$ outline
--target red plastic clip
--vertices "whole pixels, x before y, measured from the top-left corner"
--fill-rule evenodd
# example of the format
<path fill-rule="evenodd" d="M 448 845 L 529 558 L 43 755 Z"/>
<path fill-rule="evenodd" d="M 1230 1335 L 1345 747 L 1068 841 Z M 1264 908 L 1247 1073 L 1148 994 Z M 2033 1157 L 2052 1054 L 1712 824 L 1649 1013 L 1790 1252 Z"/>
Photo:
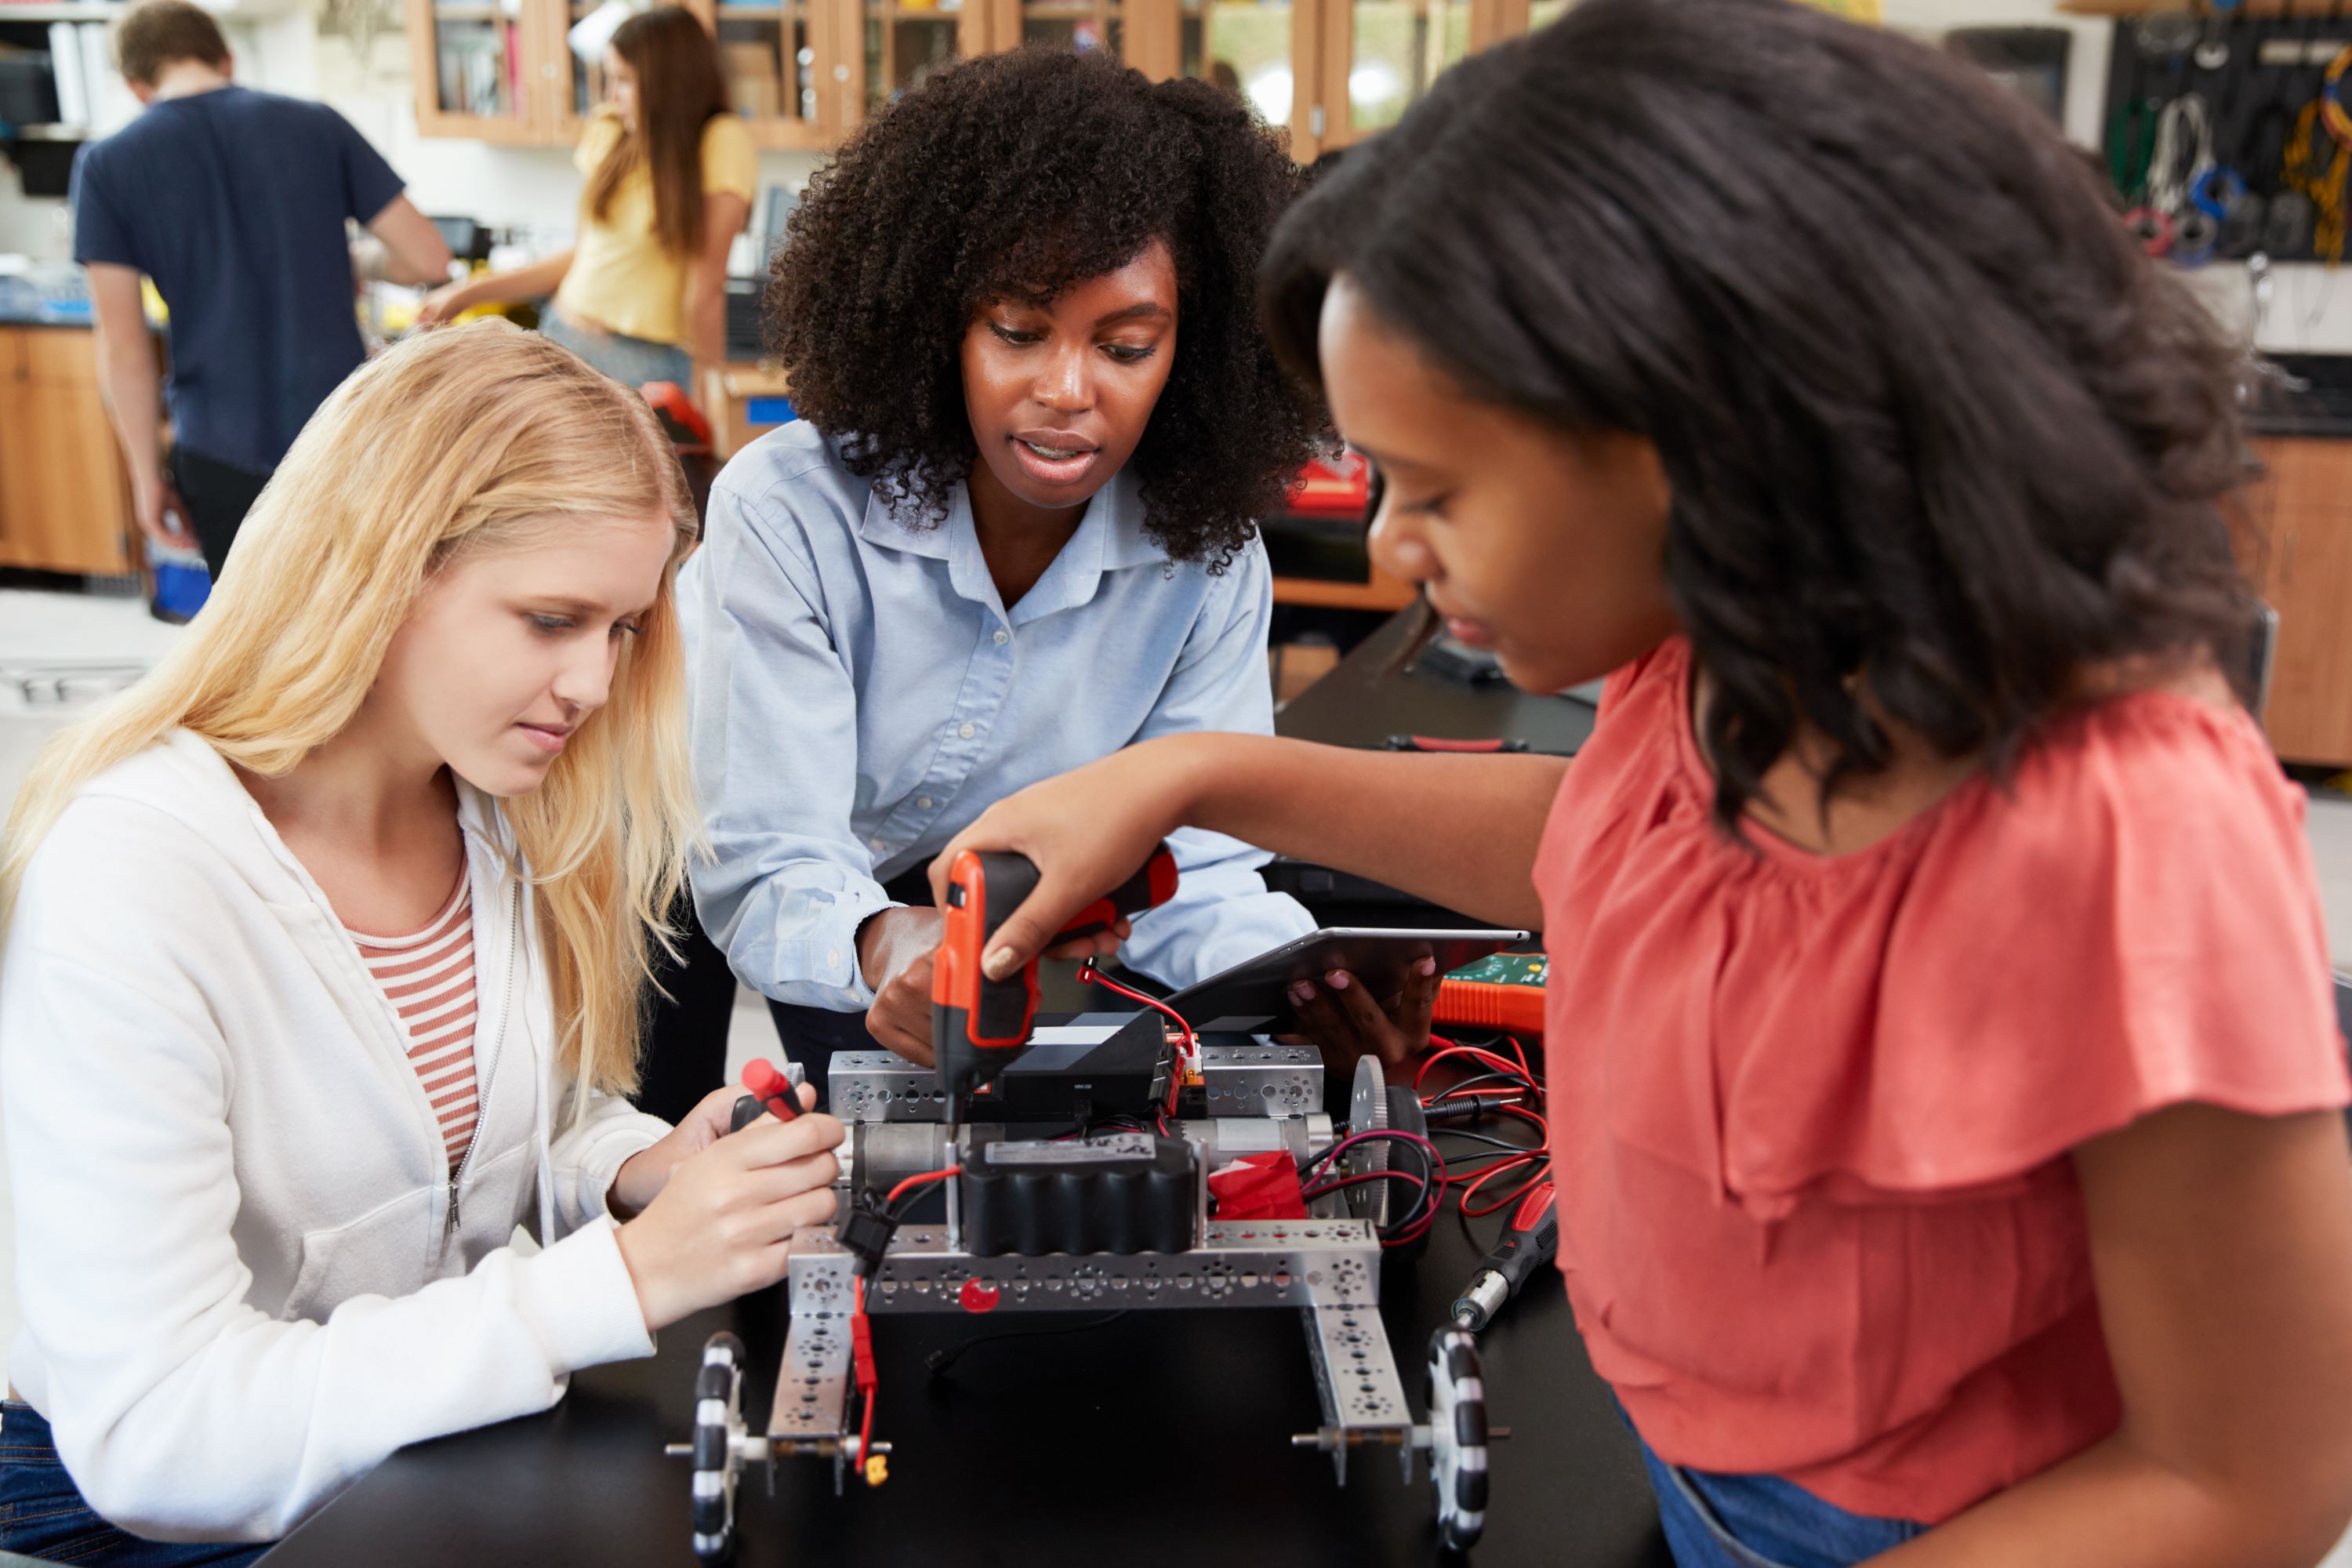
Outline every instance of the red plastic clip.
<path fill-rule="evenodd" d="M 878 1382 L 873 1356 L 870 1319 L 861 1309 L 851 1320 L 855 1385 L 863 1396 L 870 1397 Z"/>

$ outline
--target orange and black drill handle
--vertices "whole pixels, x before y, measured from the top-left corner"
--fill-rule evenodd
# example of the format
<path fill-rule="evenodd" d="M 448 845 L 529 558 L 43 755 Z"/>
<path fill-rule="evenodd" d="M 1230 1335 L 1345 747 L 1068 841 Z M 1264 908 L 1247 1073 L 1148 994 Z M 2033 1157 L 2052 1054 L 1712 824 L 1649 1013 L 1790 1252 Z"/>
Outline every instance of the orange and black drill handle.
<path fill-rule="evenodd" d="M 949 870 L 943 938 L 934 962 L 932 1026 L 936 1071 L 951 1105 L 992 1079 L 1026 1047 L 1037 1005 L 1037 961 L 1034 958 L 1003 980 L 990 980 L 981 963 L 1003 922 L 1035 889 L 1040 876 L 1033 862 L 1016 852 L 965 850 L 958 854 Z M 1163 841 L 1128 881 L 1076 912 L 1055 935 L 1055 942 L 1093 935 L 1170 900 L 1177 889 L 1178 872 L 1172 853 Z"/>

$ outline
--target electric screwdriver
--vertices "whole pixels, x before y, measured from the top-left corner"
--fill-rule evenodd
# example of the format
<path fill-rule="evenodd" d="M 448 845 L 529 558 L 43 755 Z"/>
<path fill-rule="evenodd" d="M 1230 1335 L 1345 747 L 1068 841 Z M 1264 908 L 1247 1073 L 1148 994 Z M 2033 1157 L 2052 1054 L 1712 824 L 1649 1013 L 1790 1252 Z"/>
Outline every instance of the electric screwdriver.
<path fill-rule="evenodd" d="M 1034 863 L 1019 853 L 966 850 L 957 855 L 950 869 L 943 938 L 934 962 L 932 1023 L 935 1071 L 948 1098 L 949 1121 L 959 1121 L 967 1096 L 1002 1072 L 1027 1047 L 1037 1005 L 1037 960 L 1033 957 L 1017 973 L 1002 980 L 987 979 L 982 962 L 1003 922 L 1035 889 L 1040 876 Z M 1170 900 L 1177 888 L 1178 872 L 1172 853 L 1163 841 L 1128 882 L 1077 911 L 1055 937 L 1056 942 L 1097 933 Z"/>
<path fill-rule="evenodd" d="M 1486 1326 L 1503 1305 L 1517 1295 L 1529 1276 L 1555 1258 L 1558 1231 L 1554 1185 L 1547 1180 L 1527 1193 L 1514 1207 L 1503 1234 L 1472 1276 L 1469 1285 L 1453 1306 L 1454 1321 L 1474 1333 Z"/>

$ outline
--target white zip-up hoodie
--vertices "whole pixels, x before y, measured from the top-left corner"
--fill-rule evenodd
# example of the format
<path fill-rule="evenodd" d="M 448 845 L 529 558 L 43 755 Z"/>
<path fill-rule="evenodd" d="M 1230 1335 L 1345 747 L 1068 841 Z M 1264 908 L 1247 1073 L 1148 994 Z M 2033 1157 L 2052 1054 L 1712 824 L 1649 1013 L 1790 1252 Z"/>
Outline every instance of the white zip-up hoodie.
<path fill-rule="evenodd" d="M 603 1199 L 620 1164 L 669 1129 L 601 1094 L 578 1104 L 553 1056 L 552 1005 L 530 898 L 513 875 L 506 825 L 494 802 L 459 785 L 478 963 L 479 1131 L 456 1180 L 399 1019 L 322 895 L 221 757 L 201 738 L 181 731 L 85 786 L 33 858 L 0 956 L 0 1095 L 15 1213 L 22 1327 L 10 1353 L 9 1380 L 51 1423 L 66 1469 L 100 1515 L 129 1531 L 165 1540 L 274 1540 L 401 1445 L 550 1407 L 573 1368 L 650 1353 L 654 1347 Z M 545 1249 L 514 1237 L 530 1220 Z"/>

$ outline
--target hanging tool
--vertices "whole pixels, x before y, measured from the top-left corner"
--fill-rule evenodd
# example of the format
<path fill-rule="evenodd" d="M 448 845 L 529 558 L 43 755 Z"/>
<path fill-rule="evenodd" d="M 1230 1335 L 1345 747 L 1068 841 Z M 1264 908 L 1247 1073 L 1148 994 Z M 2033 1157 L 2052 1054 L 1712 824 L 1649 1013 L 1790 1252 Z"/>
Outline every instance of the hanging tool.
<path fill-rule="evenodd" d="M 987 979 L 982 962 L 1003 922 L 1034 890 L 1040 876 L 1034 863 L 1019 853 L 967 851 L 958 854 L 950 870 L 944 934 L 935 961 L 932 1013 L 935 1068 L 948 1100 L 949 1125 L 961 1121 L 963 1104 L 971 1093 L 993 1079 L 1026 1048 L 1037 1006 L 1037 959 L 1032 958 L 1017 973 L 1002 980 Z M 1055 934 L 1055 943 L 1102 932 L 1172 898 L 1179 880 L 1173 854 L 1163 842 L 1128 882 L 1080 910 Z"/>
<path fill-rule="evenodd" d="M 1548 1180 L 1529 1191 L 1513 1211 L 1500 1238 L 1485 1258 L 1453 1309 L 1454 1321 L 1474 1333 L 1486 1326 L 1504 1304 L 1516 1296 L 1531 1275 L 1555 1258 L 1559 1239 L 1554 1184 Z"/>
<path fill-rule="evenodd" d="M 2203 41 L 2195 47 L 2193 58 L 2200 69 L 2220 70 L 2229 63 L 2231 52 L 2226 35 L 2229 17 L 2240 4 L 2240 0 L 2209 0 L 2210 13 Z"/>

